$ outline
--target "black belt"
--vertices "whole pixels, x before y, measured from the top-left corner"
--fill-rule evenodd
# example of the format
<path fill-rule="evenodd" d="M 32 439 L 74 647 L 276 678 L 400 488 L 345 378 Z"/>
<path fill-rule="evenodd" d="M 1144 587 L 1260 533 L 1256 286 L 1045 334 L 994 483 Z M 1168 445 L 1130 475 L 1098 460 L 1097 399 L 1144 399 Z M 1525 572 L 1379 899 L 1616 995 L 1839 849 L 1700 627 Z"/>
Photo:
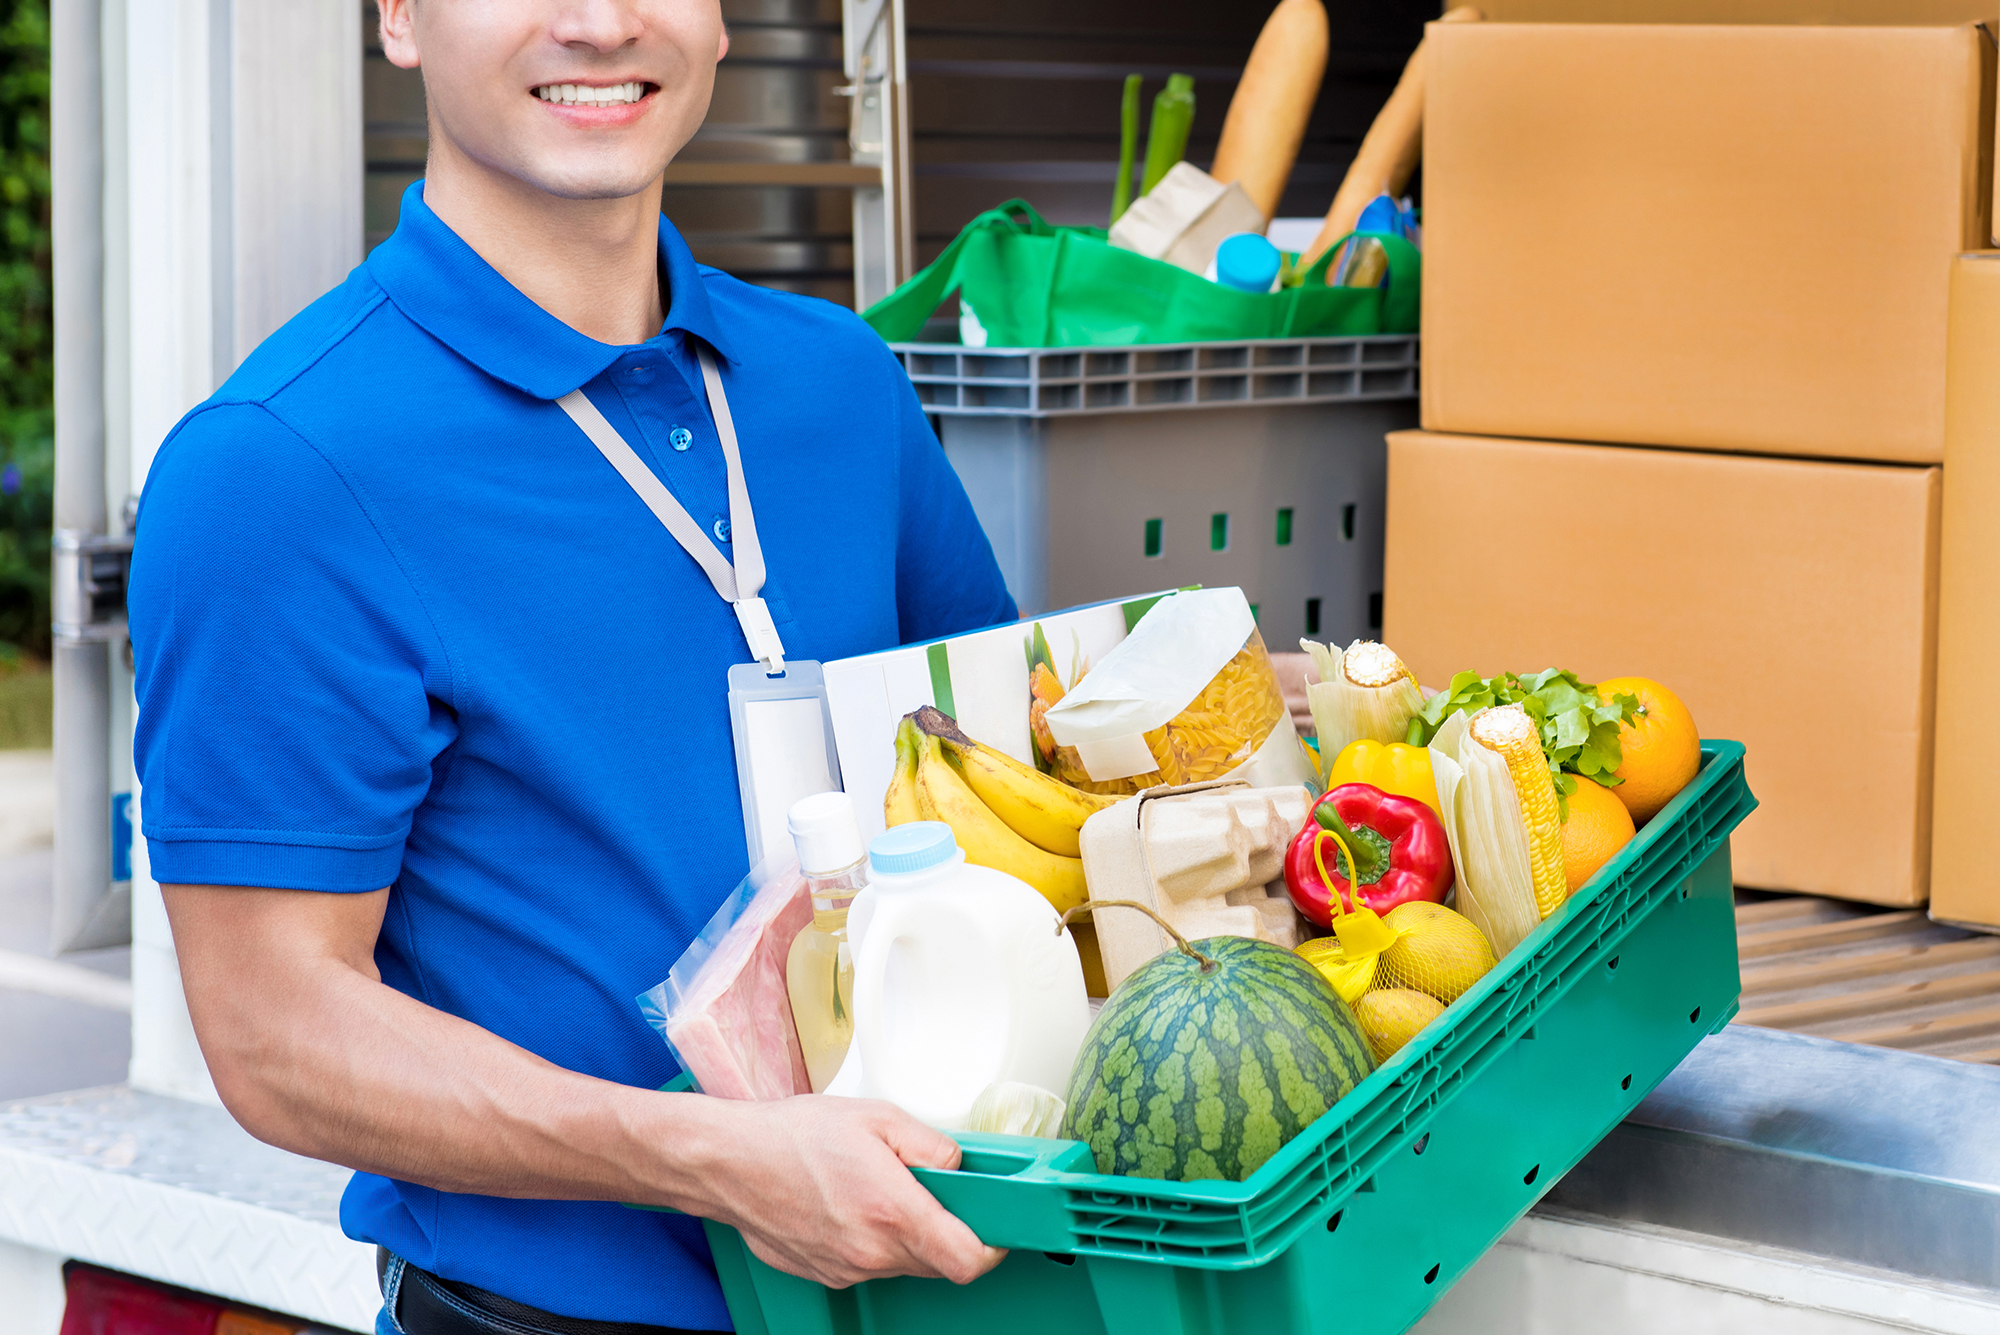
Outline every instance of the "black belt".
<path fill-rule="evenodd" d="M 697 1333 L 643 1323 L 598 1321 L 557 1315 L 463 1283 L 445 1280 L 404 1262 L 391 1316 L 407 1335 L 693 1335 Z M 392 1258 L 385 1249 L 377 1248 L 378 1281 L 382 1279 Z"/>

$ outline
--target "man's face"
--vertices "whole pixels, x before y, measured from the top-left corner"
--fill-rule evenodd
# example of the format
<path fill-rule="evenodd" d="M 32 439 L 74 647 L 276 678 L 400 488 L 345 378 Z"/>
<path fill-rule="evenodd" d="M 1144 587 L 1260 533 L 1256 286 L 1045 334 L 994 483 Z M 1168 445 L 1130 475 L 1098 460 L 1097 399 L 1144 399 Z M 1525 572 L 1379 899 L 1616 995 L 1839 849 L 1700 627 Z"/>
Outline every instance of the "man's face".
<path fill-rule="evenodd" d="M 422 68 L 434 134 L 472 161 L 558 197 L 581 199 L 623 198 L 647 188 L 698 128 L 709 107 L 716 64 L 728 47 L 717 0 L 380 0 L 384 52 L 397 66 Z"/>

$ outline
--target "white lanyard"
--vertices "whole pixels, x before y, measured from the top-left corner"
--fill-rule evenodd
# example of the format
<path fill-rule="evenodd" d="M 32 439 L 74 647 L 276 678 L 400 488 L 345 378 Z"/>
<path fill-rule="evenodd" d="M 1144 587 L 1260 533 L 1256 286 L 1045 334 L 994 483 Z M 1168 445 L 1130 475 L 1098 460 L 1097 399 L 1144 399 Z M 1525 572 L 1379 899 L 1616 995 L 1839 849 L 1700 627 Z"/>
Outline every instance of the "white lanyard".
<path fill-rule="evenodd" d="M 705 346 L 696 350 L 727 469 L 730 536 L 736 559 L 734 566 L 579 388 L 556 400 L 685 550 L 703 568 L 719 596 L 732 605 L 751 653 L 771 676 L 785 671 L 784 648 L 762 593 L 765 568 L 731 414 L 716 365 Z"/>

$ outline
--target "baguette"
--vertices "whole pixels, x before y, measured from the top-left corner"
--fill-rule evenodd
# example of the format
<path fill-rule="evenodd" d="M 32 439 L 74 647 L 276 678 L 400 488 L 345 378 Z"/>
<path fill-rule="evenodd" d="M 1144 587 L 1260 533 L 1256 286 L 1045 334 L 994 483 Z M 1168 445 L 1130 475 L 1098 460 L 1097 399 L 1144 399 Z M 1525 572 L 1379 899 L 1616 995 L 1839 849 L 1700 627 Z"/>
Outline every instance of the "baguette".
<path fill-rule="evenodd" d="M 1350 233 L 1364 208 L 1380 194 L 1400 195 L 1420 159 L 1424 90 L 1424 45 L 1421 41 L 1408 60 L 1397 85 L 1372 124 L 1338 190 L 1319 234 L 1300 260 L 1301 267 L 1308 267 L 1329 248 Z M 1482 15 L 1472 7 L 1457 7 L 1435 21 L 1445 23 L 1477 21 Z"/>
<path fill-rule="evenodd" d="M 1300 147 L 1321 84 L 1329 47 L 1328 22 L 1321 0 L 1281 0 L 1263 26 L 1228 109 L 1211 174 L 1222 183 L 1238 182 L 1267 220 L 1274 216 Z"/>

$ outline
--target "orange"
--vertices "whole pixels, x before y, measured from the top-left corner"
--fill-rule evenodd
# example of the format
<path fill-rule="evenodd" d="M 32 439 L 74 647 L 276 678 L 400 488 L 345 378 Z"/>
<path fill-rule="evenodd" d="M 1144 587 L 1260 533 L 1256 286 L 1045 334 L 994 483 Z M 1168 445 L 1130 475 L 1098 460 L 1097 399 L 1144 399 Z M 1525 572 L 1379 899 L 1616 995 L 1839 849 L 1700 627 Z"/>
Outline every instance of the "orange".
<path fill-rule="evenodd" d="M 1643 825 L 1692 780 L 1699 768 L 1699 732 L 1687 708 L 1673 692 L 1660 683 L 1642 677 L 1626 677 L 1598 683 L 1597 692 L 1605 700 L 1616 694 L 1632 694 L 1640 700 L 1640 710 L 1635 719 L 1621 728 L 1622 764 L 1615 773 L 1624 782 L 1611 790 L 1623 803 L 1637 825 Z"/>
<path fill-rule="evenodd" d="M 1573 894 L 1635 835 L 1634 819 L 1616 795 L 1617 789 L 1607 788 L 1589 778 L 1576 777 L 1577 791 L 1567 797 L 1568 819 L 1563 828 L 1564 864 L 1569 892 Z"/>

